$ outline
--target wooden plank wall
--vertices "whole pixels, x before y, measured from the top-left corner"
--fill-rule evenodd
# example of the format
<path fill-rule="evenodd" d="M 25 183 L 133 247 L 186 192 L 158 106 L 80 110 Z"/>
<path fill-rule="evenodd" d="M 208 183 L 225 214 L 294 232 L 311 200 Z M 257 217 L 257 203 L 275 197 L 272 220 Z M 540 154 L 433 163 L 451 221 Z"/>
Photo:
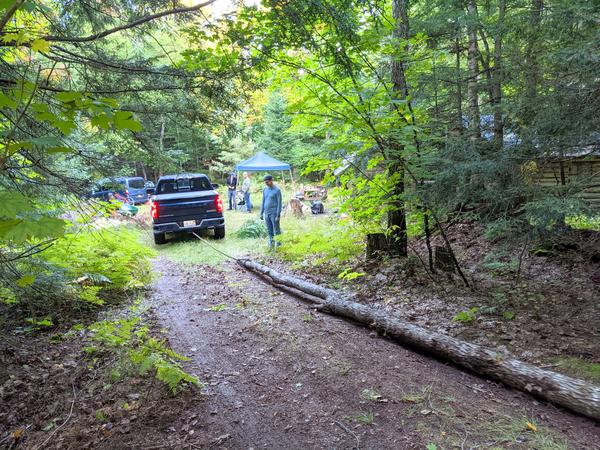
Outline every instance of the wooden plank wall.
<path fill-rule="evenodd" d="M 581 182 L 585 187 L 583 194 L 583 198 L 591 204 L 596 209 L 600 210 L 600 156 L 599 158 L 574 160 L 564 162 L 565 177 L 567 182 Z M 543 186 L 551 187 L 560 185 L 561 181 L 560 174 L 560 166 L 558 162 L 551 162 L 553 163 L 540 164 L 538 173 L 537 182 Z"/>

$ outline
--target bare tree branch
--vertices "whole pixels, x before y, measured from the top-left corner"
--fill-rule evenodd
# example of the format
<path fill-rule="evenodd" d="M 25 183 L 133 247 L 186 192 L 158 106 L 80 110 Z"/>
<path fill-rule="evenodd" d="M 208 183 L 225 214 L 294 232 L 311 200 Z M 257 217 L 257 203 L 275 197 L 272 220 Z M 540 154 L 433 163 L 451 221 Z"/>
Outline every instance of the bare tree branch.
<path fill-rule="evenodd" d="M 80 43 L 85 42 L 89 42 L 97 40 L 117 32 L 135 27 L 147 22 L 166 16 L 196 11 L 215 2 L 217 0 L 208 0 L 201 3 L 188 7 L 176 8 L 145 16 L 131 22 L 97 33 L 83 37 L 69 36 L 53 36 L 51 35 L 43 37 L 46 41 Z"/>

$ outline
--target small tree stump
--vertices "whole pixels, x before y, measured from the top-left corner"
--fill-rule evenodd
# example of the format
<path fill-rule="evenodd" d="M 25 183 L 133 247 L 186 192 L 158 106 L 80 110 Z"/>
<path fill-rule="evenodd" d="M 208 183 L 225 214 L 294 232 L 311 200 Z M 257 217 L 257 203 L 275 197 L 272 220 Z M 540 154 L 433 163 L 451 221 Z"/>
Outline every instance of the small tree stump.
<path fill-rule="evenodd" d="M 384 233 L 373 233 L 371 234 L 367 234 L 367 239 L 366 258 L 369 260 L 380 258 L 382 254 L 389 252 L 389 243 L 387 238 Z"/>
<path fill-rule="evenodd" d="M 303 205 L 302 203 L 299 199 L 295 198 L 291 198 L 289 202 L 289 207 L 293 214 L 296 218 L 304 218 L 303 209 Z"/>
<path fill-rule="evenodd" d="M 455 271 L 455 266 L 452 254 L 445 246 L 436 246 L 434 250 L 435 263 L 435 267 L 444 272 L 451 272 L 451 273 Z"/>

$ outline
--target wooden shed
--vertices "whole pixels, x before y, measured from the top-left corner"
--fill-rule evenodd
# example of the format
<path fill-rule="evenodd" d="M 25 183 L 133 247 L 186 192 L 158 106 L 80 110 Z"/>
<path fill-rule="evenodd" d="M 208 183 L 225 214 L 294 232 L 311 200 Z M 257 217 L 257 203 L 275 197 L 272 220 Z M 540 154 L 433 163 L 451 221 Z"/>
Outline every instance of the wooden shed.
<path fill-rule="evenodd" d="M 593 150 L 595 151 L 577 152 L 563 155 L 559 158 L 551 158 L 537 162 L 537 169 L 536 174 L 537 182 L 543 186 L 552 187 L 573 183 L 576 183 L 582 187 L 583 198 L 595 209 L 600 210 L 600 150 Z"/>

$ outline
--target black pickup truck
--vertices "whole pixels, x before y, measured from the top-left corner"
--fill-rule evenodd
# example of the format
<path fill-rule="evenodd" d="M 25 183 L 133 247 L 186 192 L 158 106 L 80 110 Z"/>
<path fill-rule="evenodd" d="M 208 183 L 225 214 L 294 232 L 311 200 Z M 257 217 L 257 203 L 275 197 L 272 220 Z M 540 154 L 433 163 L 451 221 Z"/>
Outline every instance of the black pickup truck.
<path fill-rule="evenodd" d="M 219 186 L 211 183 L 208 177 L 202 174 L 165 175 L 159 179 L 156 185 L 154 194 L 151 199 L 151 213 L 153 225 L 154 240 L 156 244 L 164 244 L 166 240 L 166 233 L 182 233 L 197 232 L 204 229 L 214 229 L 214 238 L 219 239 L 225 238 L 225 222 L 223 214 L 223 204 L 219 195 L 214 189 Z"/>

